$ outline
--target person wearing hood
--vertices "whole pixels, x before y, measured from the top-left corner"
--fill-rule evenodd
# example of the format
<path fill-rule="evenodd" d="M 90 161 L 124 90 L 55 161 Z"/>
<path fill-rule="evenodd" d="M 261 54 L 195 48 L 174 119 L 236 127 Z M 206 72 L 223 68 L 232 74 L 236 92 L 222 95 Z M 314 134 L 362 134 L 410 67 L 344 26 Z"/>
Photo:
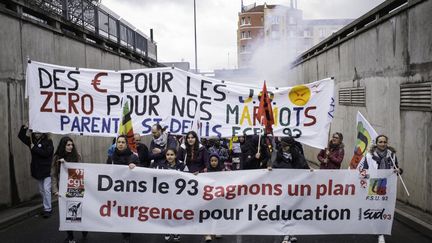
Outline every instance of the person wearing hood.
<path fill-rule="evenodd" d="M 229 156 L 228 151 L 225 147 L 221 146 L 221 141 L 218 139 L 210 139 L 213 141 L 212 146 L 208 149 L 208 153 L 210 154 L 214 154 L 214 153 L 218 154 L 219 158 L 219 159 L 224 166 L 228 160 Z"/>
<path fill-rule="evenodd" d="M 272 164 L 272 168 L 279 169 L 309 169 L 309 167 L 304 156 L 301 144 L 297 142 L 294 138 L 290 137 L 282 137 L 277 145 L 276 159 Z M 296 242 L 297 238 L 293 235 L 285 235 L 282 241 L 284 243 Z"/>
<path fill-rule="evenodd" d="M 204 172 L 216 172 L 223 171 L 225 170 L 224 165 L 219 156 L 218 153 L 211 153 L 209 156 L 209 161 L 206 168 L 205 168 Z M 204 241 L 207 242 L 211 242 L 214 238 L 218 239 L 223 237 L 220 235 L 205 235 L 204 237 Z"/>
<path fill-rule="evenodd" d="M 164 162 L 165 158 L 165 153 L 168 148 L 171 148 L 176 149 L 177 147 L 177 142 L 175 138 L 167 133 L 162 127 L 160 124 L 154 124 L 152 127 L 151 131 L 153 136 L 153 138 L 150 144 L 149 151 L 149 159 L 151 163 L 150 167 L 157 167 L 159 164 Z"/>
<path fill-rule="evenodd" d="M 245 143 L 241 147 L 242 154 L 241 157 L 241 169 L 255 169 L 266 168 L 270 165 L 271 156 L 267 146 L 264 143 L 264 137 L 262 137 L 260 145 L 260 152 L 258 149 L 259 138 L 256 134 L 251 136 L 247 136 Z"/>
<path fill-rule="evenodd" d="M 299 147 L 296 143 L 298 143 L 291 137 L 283 137 L 278 145 L 277 153 L 276 154 L 276 158 L 272 165 L 273 168 L 294 169 L 310 169 L 302 152 Z"/>
<path fill-rule="evenodd" d="M 116 147 L 112 155 L 108 157 L 107 162 L 107 164 L 128 165 L 130 169 L 134 169 L 139 163 L 139 159 L 137 155 L 136 155 L 129 149 L 127 141 L 127 137 L 125 135 L 121 135 L 117 137 L 116 143 Z M 122 233 L 123 243 L 128 243 L 130 242 L 131 234 L 129 233 Z"/>
<path fill-rule="evenodd" d="M 204 171 L 205 172 L 211 172 L 224 171 L 225 169 L 224 164 L 220 158 L 219 154 L 215 153 L 211 153 L 209 156 L 209 161 Z"/>
<path fill-rule="evenodd" d="M 31 154 L 31 176 L 37 180 L 40 194 L 43 200 L 43 209 L 42 216 L 46 218 L 50 217 L 52 213 L 51 194 L 51 178 L 50 174 L 51 170 L 51 165 L 53 156 L 54 148 L 53 143 L 50 137 L 45 133 L 32 132 L 29 137 L 27 133 L 29 129 L 28 129 L 27 125 L 23 125 L 19 132 L 18 137 L 23 143 L 29 147 Z"/>
<path fill-rule="evenodd" d="M 178 156 L 179 160 L 186 164 L 189 172 L 192 173 L 197 174 L 203 171 L 206 167 L 208 160 L 208 153 L 206 148 L 200 144 L 199 139 L 197 133 L 193 131 L 189 131 L 186 135 L 186 139 L 185 143 L 181 145 L 178 152 Z"/>
<path fill-rule="evenodd" d="M 332 137 L 329 142 L 327 148 L 324 149 L 320 151 L 317 157 L 320 162 L 320 169 L 340 169 L 344 156 L 344 144 L 342 143 L 343 139 L 343 135 L 341 133 L 337 132 L 332 135 Z"/>
<path fill-rule="evenodd" d="M 241 147 L 245 142 L 245 137 L 243 136 L 239 136 L 237 137 L 233 137 L 230 139 L 229 148 L 229 154 L 231 159 L 232 165 L 232 170 L 240 170 L 240 163 L 241 153 L 242 155 Z"/>

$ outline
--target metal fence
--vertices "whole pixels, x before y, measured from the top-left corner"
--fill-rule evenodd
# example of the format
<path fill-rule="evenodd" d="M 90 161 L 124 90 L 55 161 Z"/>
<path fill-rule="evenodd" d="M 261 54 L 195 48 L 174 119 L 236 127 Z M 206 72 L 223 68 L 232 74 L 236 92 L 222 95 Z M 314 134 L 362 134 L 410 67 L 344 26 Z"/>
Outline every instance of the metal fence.
<path fill-rule="evenodd" d="M 139 33 L 137 29 L 124 21 L 120 20 L 112 14 L 98 6 L 98 1 L 80 0 L 26 0 L 25 2 L 29 5 L 37 8 L 45 13 L 59 17 L 63 20 L 93 33 L 99 37 L 104 39 L 109 42 L 122 46 L 139 55 L 157 61 L 157 46 L 151 39 L 144 35 Z"/>

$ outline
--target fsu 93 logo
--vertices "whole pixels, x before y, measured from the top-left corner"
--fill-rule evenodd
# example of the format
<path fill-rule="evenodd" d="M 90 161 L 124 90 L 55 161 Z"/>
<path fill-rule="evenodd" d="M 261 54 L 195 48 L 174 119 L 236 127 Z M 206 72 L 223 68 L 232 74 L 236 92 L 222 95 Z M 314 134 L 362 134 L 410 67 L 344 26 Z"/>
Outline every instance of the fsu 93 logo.
<path fill-rule="evenodd" d="M 77 169 L 69 168 L 68 171 L 67 189 L 66 196 L 67 197 L 69 198 L 78 197 L 82 198 L 84 195 L 84 169 Z"/>
<path fill-rule="evenodd" d="M 385 178 L 373 178 L 375 179 L 370 179 L 370 181 L 368 195 L 377 195 L 382 196 L 386 195 L 387 189 L 387 179 Z"/>

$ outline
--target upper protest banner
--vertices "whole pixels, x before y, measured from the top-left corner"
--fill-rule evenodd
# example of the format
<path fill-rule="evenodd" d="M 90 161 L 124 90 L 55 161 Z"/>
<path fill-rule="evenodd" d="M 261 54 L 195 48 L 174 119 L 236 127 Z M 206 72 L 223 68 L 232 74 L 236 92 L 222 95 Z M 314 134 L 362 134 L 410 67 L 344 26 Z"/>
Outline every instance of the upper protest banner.
<path fill-rule="evenodd" d="M 290 169 L 258 170 L 250 170 L 193 174 L 171 170 L 160 170 L 136 167 L 132 170 L 123 165 L 88 164 L 84 163 L 63 163 L 61 167 L 59 189 L 59 212 L 60 230 L 181 234 L 291 235 L 340 234 L 390 234 L 393 222 L 397 188 L 396 183 L 397 177 L 393 170 L 374 170 L 369 172 L 353 170 L 294 170 Z"/>
<path fill-rule="evenodd" d="M 35 131 L 59 134 L 79 134 L 97 136 L 116 136 L 122 116 L 123 101 L 129 101 L 133 130 L 143 135 L 151 134 L 151 125 L 159 122 L 169 133 L 178 135 L 187 133 L 192 127 L 195 120 L 200 121 L 200 137 L 227 137 L 246 134 L 259 134 L 262 129 L 257 119 L 261 87 L 234 83 L 205 77 L 173 68 L 159 68 L 117 71 L 88 69 L 60 66 L 31 61 L 27 66 L 26 81 L 26 90 L 29 97 L 29 127 Z M 302 143 L 319 148 L 324 148 L 327 143 L 328 130 L 334 110 L 334 80 L 324 79 L 313 83 L 281 88 L 268 87 L 273 109 L 274 119 L 273 131 L 275 136 L 292 136 Z M 195 114 L 199 114 L 199 119 L 195 119 Z"/>

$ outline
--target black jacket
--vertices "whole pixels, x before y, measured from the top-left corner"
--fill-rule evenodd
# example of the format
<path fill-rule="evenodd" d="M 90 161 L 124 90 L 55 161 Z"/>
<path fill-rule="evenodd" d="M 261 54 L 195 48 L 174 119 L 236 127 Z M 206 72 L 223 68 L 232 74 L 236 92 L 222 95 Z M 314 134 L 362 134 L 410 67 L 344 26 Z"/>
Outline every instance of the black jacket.
<path fill-rule="evenodd" d="M 277 152 L 276 159 L 273 163 L 272 167 L 275 168 L 296 169 L 309 169 L 309 167 L 304 156 L 301 152 L 299 148 L 296 146 L 290 146 L 289 150 L 288 151 L 284 153 L 280 147 Z"/>
<path fill-rule="evenodd" d="M 264 139 L 263 136 L 261 140 L 260 151 L 260 158 L 258 159 L 257 160 L 255 156 L 258 151 L 258 143 L 259 137 L 255 135 L 256 136 L 249 136 L 246 138 L 246 142 L 241 147 L 242 154 L 241 157 L 241 165 L 242 169 L 254 169 L 265 168 L 268 166 L 271 159 L 271 155 L 268 148 L 264 143 Z"/>
<path fill-rule="evenodd" d="M 29 147 L 31 152 L 31 175 L 36 179 L 40 180 L 50 176 L 51 166 L 53 155 L 54 149 L 52 140 L 44 135 L 38 142 L 34 137 L 32 140 L 34 145 L 33 148 L 30 148 L 31 142 L 30 137 L 26 135 L 27 129 L 23 125 L 19 132 L 18 137 L 21 141 Z"/>
<path fill-rule="evenodd" d="M 207 167 L 208 159 L 208 154 L 207 150 L 204 146 L 200 145 L 197 154 L 194 158 L 190 158 L 190 155 L 188 156 L 185 145 L 183 144 L 182 144 L 179 149 L 179 150 L 177 154 L 177 158 L 184 163 L 185 157 L 186 159 L 186 164 L 189 172 L 192 173 L 199 172 L 203 172 L 206 167 Z"/>
<path fill-rule="evenodd" d="M 139 159 L 128 147 L 126 150 L 122 151 L 120 151 L 116 148 L 112 156 L 108 157 L 107 162 L 107 164 L 111 164 L 128 165 L 131 163 L 133 163 L 137 165 L 139 164 Z"/>
<path fill-rule="evenodd" d="M 176 138 L 170 135 L 168 135 L 167 142 L 165 145 L 166 146 L 160 146 L 154 142 L 154 140 L 151 141 L 149 149 L 149 158 L 150 162 L 152 159 L 153 161 L 152 167 L 156 167 L 159 165 L 163 164 L 165 160 L 165 153 L 168 148 L 177 149 L 177 143 Z M 155 148 L 159 148 L 161 151 L 161 153 L 153 153 L 153 149 Z"/>
<path fill-rule="evenodd" d="M 138 143 L 137 146 L 137 151 L 141 167 L 150 167 L 150 162 L 149 151 L 146 145 L 141 143 Z"/>

